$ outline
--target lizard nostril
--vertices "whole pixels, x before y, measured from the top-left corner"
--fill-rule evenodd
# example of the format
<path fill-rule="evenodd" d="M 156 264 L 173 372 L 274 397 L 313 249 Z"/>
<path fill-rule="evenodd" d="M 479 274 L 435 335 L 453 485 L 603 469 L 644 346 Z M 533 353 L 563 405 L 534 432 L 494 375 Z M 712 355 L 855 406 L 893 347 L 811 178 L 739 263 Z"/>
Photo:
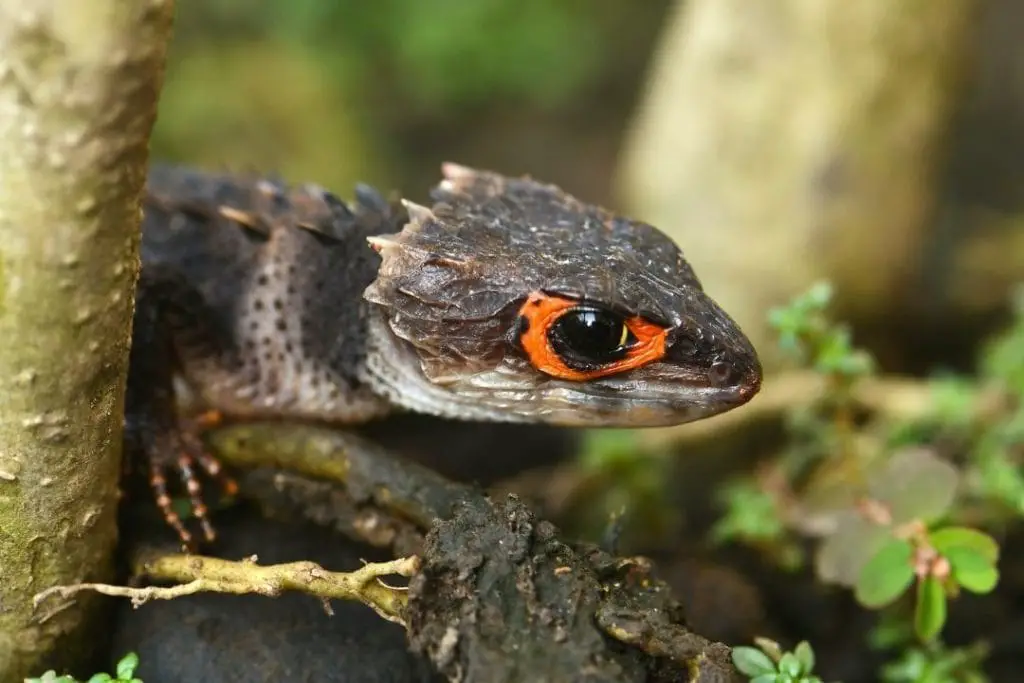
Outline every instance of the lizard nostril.
<path fill-rule="evenodd" d="M 709 370 L 710 377 L 717 385 L 724 385 L 734 383 L 737 378 L 737 373 L 735 368 L 727 362 L 719 361 L 712 364 Z"/>

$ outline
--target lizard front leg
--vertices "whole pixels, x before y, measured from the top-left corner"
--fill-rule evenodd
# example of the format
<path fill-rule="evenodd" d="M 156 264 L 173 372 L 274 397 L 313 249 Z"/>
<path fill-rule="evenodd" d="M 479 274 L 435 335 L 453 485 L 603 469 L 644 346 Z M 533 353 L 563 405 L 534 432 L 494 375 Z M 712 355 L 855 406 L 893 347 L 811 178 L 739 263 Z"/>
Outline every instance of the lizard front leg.
<path fill-rule="evenodd" d="M 124 429 L 126 465 L 131 469 L 138 465 L 146 468 L 156 504 L 169 524 L 187 548 L 195 548 L 194 537 L 173 507 L 170 492 L 173 485 L 181 483 L 190 498 L 192 511 L 207 541 L 215 540 L 215 531 L 210 521 L 199 478 L 200 471 L 218 481 L 226 495 L 233 495 L 237 488 L 234 481 L 226 475 L 221 465 L 204 447 L 198 435 L 200 430 L 216 419 L 216 413 L 205 414 L 197 420 L 180 414 L 174 387 L 174 378 L 181 365 L 175 342 L 176 335 L 203 328 L 204 317 L 201 302 L 180 280 L 156 268 L 144 267 L 138 284 L 127 388 Z"/>

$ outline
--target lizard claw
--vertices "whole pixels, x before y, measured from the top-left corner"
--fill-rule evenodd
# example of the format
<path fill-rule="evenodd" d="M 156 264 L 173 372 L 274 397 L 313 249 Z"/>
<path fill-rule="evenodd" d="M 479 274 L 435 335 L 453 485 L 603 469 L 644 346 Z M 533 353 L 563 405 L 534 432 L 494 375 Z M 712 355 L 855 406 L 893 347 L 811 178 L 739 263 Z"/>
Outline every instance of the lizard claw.
<path fill-rule="evenodd" d="M 160 434 L 142 434 L 143 452 L 149 464 L 149 482 L 155 497 L 155 501 L 167 524 L 174 529 L 186 550 L 195 550 L 195 538 L 173 506 L 170 490 L 169 478 L 181 485 L 189 496 L 192 514 L 199 523 L 205 542 L 211 542 L 216 539 L 216 532 L 209 518 L 209 511 L 204 499 L 200 475 L 204 474 L 218 482 L 224 495 L 233 496 L 237 491 L 237 483 L 225 473 L 220 462 L 206 451 L 198 436 L 198 431 L 203 427 L 211 426 L 216 420 L 211 421 L 209 414 Z"/>

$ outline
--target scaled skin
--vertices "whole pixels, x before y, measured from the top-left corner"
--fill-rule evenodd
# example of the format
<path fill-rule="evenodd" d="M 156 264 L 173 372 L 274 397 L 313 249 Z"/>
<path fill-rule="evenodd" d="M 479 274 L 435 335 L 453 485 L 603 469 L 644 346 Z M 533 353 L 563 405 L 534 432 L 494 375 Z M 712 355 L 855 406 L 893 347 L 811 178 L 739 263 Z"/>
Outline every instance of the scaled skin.
<path fill-rule="evenodd" d="M 226 415 L 360 424 L 398 408 L 467 420 L 599 426 L 653 426 L 679 424 L 724 412 L 748 401 L 760 389 L 761 369 L 756 353 L 740 329 L 705 292 L 677 246 L 656 228 L 584 203 L 549 185 L 446 164 L 431 207 L 391 203 L 369 188 L 360 187 L 351 206 L 312 184 L 290 188 L 272 181 L 169 167 L 152 168 L 144 210 L 142 257 L 125 424 L 129 447 L 144 456 L 161 509 L 186 541 L 192 538 L 171 510 L 166 477 L 173 471 L 184 480 L 207 536 L 211 537 L 196 477 L 197 467 L 221 477 L 218 463 L 204 454 L 189 426 L 179 419 L 173 377 L 181 376 L 200 405 Z M 559 316 L 583 306 L 593 308 L 611 335 L 572 338 L 584 355 L 572 353 L 581 371 L 569 372 L 559 356 L 567 347 L 551 342 Z M 621 329 L 624 346 L 594 355 Z"/>
<path fill-rule="evenodd" d="M 364 296 L 381 308 L 372 312 L 374 355 L 370 357 L 371 382 L 411 409 L 457 418 L 621 427 L 665 426 L 707 417 L 747 402 L 760 387 L 761 369 L 755 350 L 737 325 L 705 292 L 677 246 L 658 229 L 583 203 L 553 186 L 445 164 L 445 178 L 433 193 L 433 209 L 411 206 L 410 223 L 397 235 L 371 239 L 384 259 L 376 278 Z M 553 293 L 600 304 L 622 313 L 625 318 L 637 316 L 666 328 L 665 355 L 632 371 L 585 381 L 563 381 L 540 372 L 509 339 L 523 303 L 532 293 Z"/>

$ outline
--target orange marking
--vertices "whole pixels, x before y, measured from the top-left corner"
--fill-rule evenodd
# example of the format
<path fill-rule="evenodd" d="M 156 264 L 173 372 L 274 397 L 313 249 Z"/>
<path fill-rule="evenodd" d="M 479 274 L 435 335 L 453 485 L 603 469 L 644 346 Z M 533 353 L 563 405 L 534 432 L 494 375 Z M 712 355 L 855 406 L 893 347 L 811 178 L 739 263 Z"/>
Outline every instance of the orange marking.
<path fill-rule="evenodd" d="M 548 338 L 548 331 L 563 315 L 582 305 L 578 300 L 546 294 L 542 292 L 532 292 L 518 312 L 529 322 L 528 329 L 521 335 L 520 341 L 532 365 L 540 371 L 557 378 L 573 381 L 586 381 L 632 370 L 660 360 L 665 354 L 668 329 L 637 316 L 625 320 L 625 324 L 637 341 L 628 351 L 625 357 L 588 372 L 576 370 L 567 366 L 553 349 Z"/>
<path fill-rule="evenodd" d="M 225 495 L 229 497 L 234 497 L 238 492 L 238 487 L 237 482 L 233 479 L 227 478 L 222 483 L 222 489 Z"/>
<path fill-rule="evenodd" d="M 198 429 L 208 429 L 216 426 L 222 423 L 223 419 L 223 415 L 220 411 L 211 409 L 197 415 L 194 419 L 195 424 Z"/>

